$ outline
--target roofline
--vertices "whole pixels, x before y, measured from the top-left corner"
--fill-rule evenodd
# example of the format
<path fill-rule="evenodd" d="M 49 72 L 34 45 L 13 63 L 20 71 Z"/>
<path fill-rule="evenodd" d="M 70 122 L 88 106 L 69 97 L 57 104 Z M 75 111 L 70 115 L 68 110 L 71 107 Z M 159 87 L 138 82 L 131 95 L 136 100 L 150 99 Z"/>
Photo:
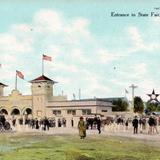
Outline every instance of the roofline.
<path fill-rule="evenodd" d="M 57 101 L 53 101 L 56 102 L 74 102 L 87 101 L 101 101 L 103 100 L 95 99 L 82 99 L 78 100 L 71 100 Z M 48 101 L 51 102 L 52 102 L 52 100 Z M 105 102 L 105 101 L 104 100 L 104 102 Z"/>
<path fill-rule="evenodd" d="M 32 80 L 27 82 L 34 83 L 43 82 L 47 82 L 48 81 L 54 83 L 52 84 L 57 83 L 59 82 L 54 81 L 51 79 L 47 77 L 43 74 L 37 78 L 36 78 Z M 40 80 L 42 79 L 38 80 L 37 79 L 39 78 L 42 77 L 47 78 L 45 79 Z"/>
<path fill-rule="evenodd" d="M 106 106 L 104 105 L 100 105 L 94 104 L 96 105 L 84 105 L 86 106 L 82 105 L 75 105 L 77 106 L 73 105 L 71 105 L 67 106 L 69 105 L 60 106 L 46 105 L 47 108 L 53 108 L 53 107 L 57 109 L 58 108 L 72 107 L 79 107 L 77 108 L 86 107 L 84 108 L 91 107 L 99 106 L 104 107 L 111 107 L 111 108 L 114 106 L 110 105 Z"/>
<path fill-rule="evenodd" d="M 58 83 L 58 82 L 51 80 L 32 80 L 27 82 L 34 83 L 43 82 L 47 82 L 48 81 L 54 83 L 52 84 L 57 83 Z"/>
<path fill-rule="evenodd" d="M 9 86 L 2 83 L 0 83 L 0 86 L 8 87 Z"/>

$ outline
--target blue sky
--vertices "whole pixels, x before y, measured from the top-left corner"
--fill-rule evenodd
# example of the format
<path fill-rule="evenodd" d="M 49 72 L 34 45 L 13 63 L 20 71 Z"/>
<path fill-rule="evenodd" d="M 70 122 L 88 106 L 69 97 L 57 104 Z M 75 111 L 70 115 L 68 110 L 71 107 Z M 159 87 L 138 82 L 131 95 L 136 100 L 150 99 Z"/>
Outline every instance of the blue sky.
<path fill-rule="evenodd" d="M 3 65 L 0 69 L 1 77 L 1 82 L 10 86 L 5 89 L 6 96 L 15 86 L 15 71 L 18 70 L 24 74 L 25 80 L 18 79 L 18 89 L 24 94 L 30 94 L 30 85 L 29 81 L 41 75 L 41 63 L 42 53 L 54 58 L 52 62 L 45 62 L 45 75 L 54 80 L 60 82 L 55 85 L 54 94 L 58 95 L 64 92 L 71 100 L 74 92 L 78 99 L 78 89 L 81 88 L 82 98 L 107 97 L 124 96 L 124 90 L 127 89 L 130 93 L 126 96 L 130 99 L 132 90 L 128 87 L 133 83 L 138 86 L 135 92 L 135 96 L 141 96 L 144 100 L 148 100 L 147 93 L 151 93 L 153 88 L 160 94 L 160 87 L 159 83 L 160 75 L 159 69 L 160 49 L 160 17 L 137 17 L 138 12 L 151 14 L 150 12 L 160 13 L 160 9 L 154 9 L 159 7 L 159 1 L 143 1 L 137 2 L 120 0 L 118 1 L 101 0 L 75 1 L 40 0 L 34 1 L 28 0 L 16 0 L 13 2 L 9 1 L 1 1 L 0 10 L 0 51 L 1 55 L 0 62 Z M 135 13 L 136 17 L 111 17 L 111 12 L 122 13 Z"/>

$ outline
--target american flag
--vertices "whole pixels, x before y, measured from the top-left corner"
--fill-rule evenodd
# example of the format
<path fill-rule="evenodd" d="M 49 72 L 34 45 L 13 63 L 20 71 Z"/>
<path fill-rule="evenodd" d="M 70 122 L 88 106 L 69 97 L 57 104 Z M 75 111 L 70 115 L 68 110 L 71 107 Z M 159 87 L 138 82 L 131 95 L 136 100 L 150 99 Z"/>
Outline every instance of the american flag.
<path fill-rule="evenodd" d="M 52 57 L 48 56 L 43 54 L 43 60 L 52 61 Z"/>
<path fill-rule="evenodd" d="M 23 76 L 22 72 L 16 70 L 16 74 L 19 78 L 24 79 L 24 74 Z"/>

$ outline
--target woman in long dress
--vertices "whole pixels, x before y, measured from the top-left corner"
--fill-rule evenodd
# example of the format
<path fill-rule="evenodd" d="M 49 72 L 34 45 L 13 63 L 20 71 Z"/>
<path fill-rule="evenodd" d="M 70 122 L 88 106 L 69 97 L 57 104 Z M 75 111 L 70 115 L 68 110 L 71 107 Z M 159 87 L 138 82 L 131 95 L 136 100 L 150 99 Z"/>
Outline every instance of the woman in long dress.
<path fill-rule="evenodd" d="M 83 119 L 83 117 L 80 117 L 80 121 L 78 123 L 79 135 L 81 139 L 84 139 L 86 136 L 86 125 Z"/>

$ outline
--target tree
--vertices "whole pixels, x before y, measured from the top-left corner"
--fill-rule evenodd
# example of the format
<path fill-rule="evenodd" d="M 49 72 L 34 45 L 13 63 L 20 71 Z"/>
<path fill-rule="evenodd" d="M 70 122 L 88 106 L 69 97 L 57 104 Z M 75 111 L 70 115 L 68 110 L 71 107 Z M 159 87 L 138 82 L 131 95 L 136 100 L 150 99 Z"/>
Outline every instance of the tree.
<path fill-rule="evenodd" d="M 160 111 L 160 104 L 158 104 L 156 111 Z"/>
<path fill-rule="evenodd" d="M 143 100 L 139 97 L 135 97 L 134 100 L 134 112 L 137 113 L 143 113 L 144 109 L 144 105 Z"/>
<path fill-rule="evenodd" d="M 151 102 L 147 102 L 146 104 L 146 108 L 148 112 L 160 111 L 160 104 Z"/>
<path fill-rule="evenodd" d="M 128 102 L 126 102 L 126 101 L 121 99 L 120 97 L 118 100 L 114 100 L 113 102 L 114 108 L 113 106 L 112 111 L 127 111 L 129 104 L 128 106 Z"/>

